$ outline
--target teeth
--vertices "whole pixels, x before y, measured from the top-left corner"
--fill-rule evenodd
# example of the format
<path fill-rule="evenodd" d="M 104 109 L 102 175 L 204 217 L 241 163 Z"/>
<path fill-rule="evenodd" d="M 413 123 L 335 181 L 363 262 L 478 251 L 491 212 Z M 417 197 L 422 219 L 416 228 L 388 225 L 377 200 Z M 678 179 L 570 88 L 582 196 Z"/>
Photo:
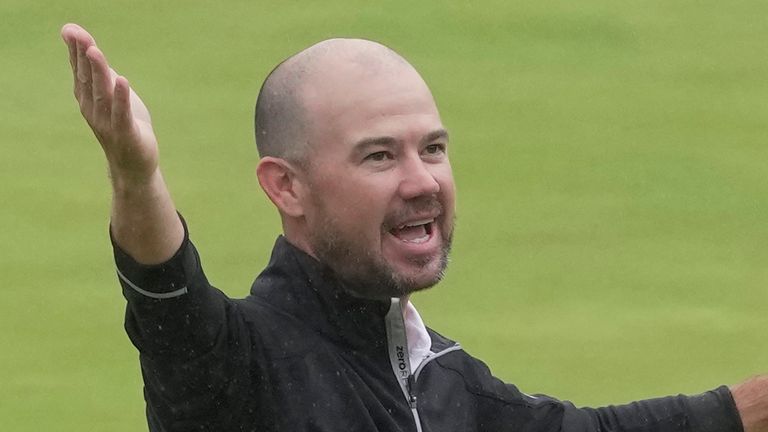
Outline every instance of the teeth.
<path fill-rule="evenodd" d="M 399 226 L 398 229 L 402 229 L 406 227 L 413 227 L 430 223 L 434 221 L 434 219 L 426 219 L 424 220 L 416 221 L 405 224 Z"/>
<path fill-rule="evenodd" d="M 408 240 L 402 240 L 406 243 L 420 244 L 424 243 L 429 240 L 429 236 L 428 235 L 416 239 Z"/>

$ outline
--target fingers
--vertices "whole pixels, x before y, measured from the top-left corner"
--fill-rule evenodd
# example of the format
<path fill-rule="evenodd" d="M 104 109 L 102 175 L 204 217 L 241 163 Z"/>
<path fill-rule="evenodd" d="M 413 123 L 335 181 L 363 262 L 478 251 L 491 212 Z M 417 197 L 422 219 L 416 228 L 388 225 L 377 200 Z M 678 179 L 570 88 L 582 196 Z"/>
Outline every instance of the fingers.
<path fill-rule="evenodd" d="M 130 103 L 130 89 L 127 79 L 118 76 L 110 67 L 104 54 L 96 45 L 94 38 L 83 28 L 75 24 L 66 24 L 61 31 L 61 36 L 68 47 L 70 64 L 73 71 L 75 95 L 80 105 L 81 112 L 94 131 L 115 128 L 122 128 L 131 127 L 132 123 Z"/>
<path fill-rule="evenodd" d="M 85 54 L 88 61 L 91 73 L 92 106 L 93 110 L 93 114 L 97 119 L 104 120 L 109 120 L 112 102 L 113 82 L 110 69 L 102 52 L 94 45 L 89 47 Z"/>
<path fill-rule="evenodd" d="M 113 126 L 116 130 L 126 131 L 132 124 L 132 118 L 130 100 L 130 87 L 126 78 L 118 75 L 115 79 L 114 90 L 114 94 L 112 99 L 111 114 L 111 119 Z"/>
<path fill-rule="evenodd" d="M 76 37 L 75 33 L 79 31 L 80 27 L 74 24 L 65 24 L 62 28 L 60 33 L 62 38 L 67 46 L 69 51 L 69 59 L 70 65 L 74 73 L 76 70 L 76 60 L 77 56 L 76 47 Z"/>
<path fill-rule="evenodd" d="M 77 33 L 79 30 L 78 26 L 71 24 L 66 24 L 61 31 L 61 35 L 68 48 L 69 56 L 69 61 L 73 74 L 74 84 L 73 82 L 74 95 L 79 101 L 80 87 L 77 77 Z"/>
<path fill-rule="evenodd" d="M 79 26 L 73 25 L 74 27 L 73 32 L 75 43 L 77 49 L 76 64 L 77 69 L 76 74 L 79 82 L 83 84 L 89 84 L 91 80 L 91 70 L 90 65 L 85 53 L 90 47 L 95 45 L 95 41 L 90 34 Z"/>
<path fill-rule="evenodd" d="M 95 41 L 91 35 L 81 27 L 75 24 L 66 24 L 61 31 L 61 36 L 68 47 L 70 64 L 73 70 L 74 86 L 74 93 L 80 105 L 81 111 L 88 120 L 93 109 L 92 74 L 92 68 L 91 63 L 87 57 L 86 52 L 91 46 L 95 46 Z"/>
<path fill-rule="evenodd" d="M 80 72 L 80 77 L 84 78 L 83 73 L 87 71 L 78 71 L 78 66 L 82 66 L 85 59 L 84 56 L 85 51 L 92 45 L 95 45 L 95 41 L 91 35 L 83 28 L 75 24 L 70 24 L 63 25 L 61 32 L 61 37 L 68 46 L 70 65 L 75 73 Z M 78 47 L 83 48 L 78 51 Z"/>
<path fill-rule="evenodd" d="M 70 32 L 67 31 L 67 27 L 65 26 L 61 33 L 62 37 L 66 44 L 68 48 L 69 54 L 69 62 L 71 67 L 74 73 L 76 70 L 76 57 L 77 53 L 76 49 L 76 45 L 74 41 L 71 36 Z"/>

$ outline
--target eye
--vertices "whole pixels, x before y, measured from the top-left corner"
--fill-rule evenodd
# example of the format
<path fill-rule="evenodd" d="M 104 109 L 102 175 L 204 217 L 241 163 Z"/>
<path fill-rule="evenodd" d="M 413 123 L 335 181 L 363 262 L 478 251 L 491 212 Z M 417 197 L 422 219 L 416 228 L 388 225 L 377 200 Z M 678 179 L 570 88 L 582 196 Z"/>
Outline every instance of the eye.
<path fill-rule="evenodd" d="M 435 155 L 443 153 L 445 153 L 446 149 L 446 145 L 441 143 L 434 143 L 436 144 L 431 144 L 426 147 L 425 146 L 424 152 L 429 155 Z"/>
<path fill-rule="evenodd" d="M 364 159 L 367 161 L 381 162 L 387 160 L 392 159 L 393 157 L 391 153 L 387 151 L 380 151 L 369 154 Z"/>

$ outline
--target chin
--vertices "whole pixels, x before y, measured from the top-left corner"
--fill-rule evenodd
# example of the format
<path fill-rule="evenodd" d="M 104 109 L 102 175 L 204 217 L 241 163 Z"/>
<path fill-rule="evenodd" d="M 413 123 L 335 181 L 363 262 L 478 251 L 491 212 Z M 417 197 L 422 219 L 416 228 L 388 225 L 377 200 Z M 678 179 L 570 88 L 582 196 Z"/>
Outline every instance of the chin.
<path fill-rule="evenodd" d="M 414 271 L 400 273 L 395 278 L 399 283 L 403 295 L 427 289 L 432 287 L 438 283 L 444 278 L 447 261 L 447 257 L 438 257 L 431 261 L 427 264 Z"/>
<path fill-rule="evenodd" d="M 442 280 L 448 261 L 452 237 L 446 236 L 446 241 L 434 252 L 426 255 L 406 257 L 402 256 L 387 257 L 383 252 L 375 253 L 366 252 L 365 248 L 350 242 L 344 242 L 345 237 L 324 235 L 314 244 L 318 260 L 334 271 L 344 289 L 356 297 L 381 300 L 387 300 L 393 297 L 402 297 L 418 291 L 430 288 Z"/>
<path fill-rule="evenodd" d="M 444 273 L 444 266 L 441 259 L 438 263 L 433 263 L 428 270 L 423 267 L 417 270 L 412 268 L 407 271 L 398 271 L 390 266 L 387 271 L 383 267 L 378 270 L 385 270 L 377 274 L 375 271 L 371 273 L 350 275 L 340 275 L 346 290 L 357 297 L 380 300 L 387 300 L 393 297 L 403 297 L 432 287 L 442 280 Z"/>

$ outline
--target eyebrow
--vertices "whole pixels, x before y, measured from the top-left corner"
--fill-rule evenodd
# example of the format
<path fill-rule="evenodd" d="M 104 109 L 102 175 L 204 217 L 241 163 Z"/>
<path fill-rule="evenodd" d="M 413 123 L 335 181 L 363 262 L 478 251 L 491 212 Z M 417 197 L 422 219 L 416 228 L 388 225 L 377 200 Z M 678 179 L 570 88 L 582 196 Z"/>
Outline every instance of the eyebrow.
<path fill-rule="evenodd" d="M 449 139 L 449 135 L 447 130 L 443 128 L 431 132 L 424 137 L 421 141 L 422 145 L 439 139 L 447 140 Z"/>
<path fill-rule="evenodd" d="M 353 151 L 356 153 L 361 153 L 367 148 L 373 146 L 391 147 L 397 144 L 398 140 L 391 136 L 381 136 L 377 137 L 364 138 L 356 142 L 353 147 Z M 421 145 L 440 139 L 448 140 L 449 135 L 447 130 L 443 128 L 432 131 L 419 140 Z"/>

